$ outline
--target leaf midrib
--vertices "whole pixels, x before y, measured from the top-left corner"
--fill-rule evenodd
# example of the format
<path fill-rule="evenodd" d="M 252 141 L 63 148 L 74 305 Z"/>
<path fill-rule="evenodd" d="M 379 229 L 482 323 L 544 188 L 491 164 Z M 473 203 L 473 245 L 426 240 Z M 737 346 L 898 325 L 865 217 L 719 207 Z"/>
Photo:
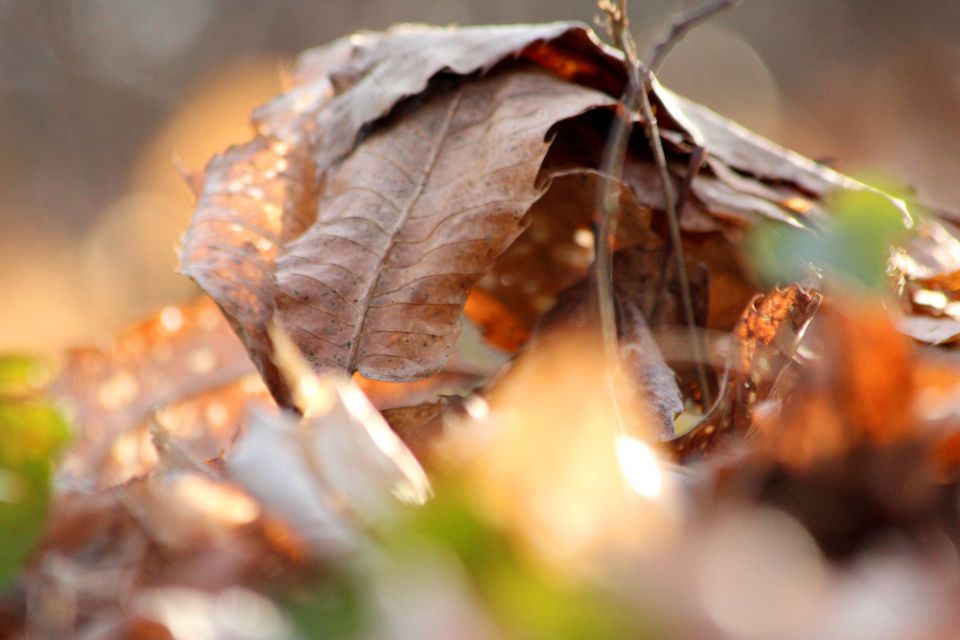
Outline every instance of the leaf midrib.
<path fill-rule="evenodd" d="M 351 372 L 356 370 L 357 357 L 362 329 L 365 323 L 375 289 L 380 279 L 387 260 L 396 246 L 395 238 L 407 223 L 411 213 L 420 199 L 428 182 L 443 148 L 443 144 L 448 135 L 454 117 L 462 100 L 463 90 L 459 89 L 448 107 L 447 114 L 434 142 L 433 148 L 423 167 L 414 190 L 390 231 L 388 248 L 377 260 L 374 273 L 361 297 L 361 304 L 355 329 L 351 337 L 351 344 L 345 367 Z"/>

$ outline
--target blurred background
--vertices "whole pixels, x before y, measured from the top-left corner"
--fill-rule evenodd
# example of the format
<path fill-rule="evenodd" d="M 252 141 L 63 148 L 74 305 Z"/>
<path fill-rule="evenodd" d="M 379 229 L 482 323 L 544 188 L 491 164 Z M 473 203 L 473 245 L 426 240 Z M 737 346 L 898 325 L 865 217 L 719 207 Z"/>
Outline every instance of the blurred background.
<path fill-rule="evenodd" d="M 188 298 L 194 291 L 188 279 L 175 275 L 174 246 L 188 222 L 193 201 L 174 164 L 199 171 L 213 152 L 248 138 L 247 113 L 281 89 L 281 78 L 297 52 L 361 28 L 379 29 L 400 21 L 472 24 L 580 19 L 591 23 L 597 12 L 592 0 L 262 0 L 0 0 L 0 349 L 51 353 L 67 346 L 102 342 L 117 329 L 164 304 Z M 741 6 L 690 35 L 676 50 L 661 73 L 664 84 L 785 145 L 845 171 L 880 171 L 915 187 L 923 199 L 960 210 L 960 4 L 954 0 L 743 0 Z M 630 8 L 638 41 L 645 46 L 667 25 L 670 14 L 696 4 L 693 0 L 632 0 Z"/>

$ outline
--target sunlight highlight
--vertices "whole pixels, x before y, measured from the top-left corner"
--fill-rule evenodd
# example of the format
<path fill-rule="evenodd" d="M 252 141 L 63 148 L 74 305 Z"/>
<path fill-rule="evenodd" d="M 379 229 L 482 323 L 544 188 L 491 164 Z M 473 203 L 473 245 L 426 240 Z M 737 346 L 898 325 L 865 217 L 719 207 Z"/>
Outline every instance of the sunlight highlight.
<path fill-rule="evenodd" d="M 634 491 L 645 498 L 654 499 L 660 495 L 663 487 L 663 480 L 656 456 L 651 448 L 645 442 L 629 436 L 619 436 L 616 442 L 616 451 L 618 460 L 623 476 Z"/>

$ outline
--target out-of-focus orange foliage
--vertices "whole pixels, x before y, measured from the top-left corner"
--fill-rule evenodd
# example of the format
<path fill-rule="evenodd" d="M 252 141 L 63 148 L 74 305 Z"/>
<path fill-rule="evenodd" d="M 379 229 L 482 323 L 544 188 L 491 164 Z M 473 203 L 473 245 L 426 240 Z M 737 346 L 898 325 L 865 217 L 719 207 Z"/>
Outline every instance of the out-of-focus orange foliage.
<path fill-rule="evenodd" d="M 470 292 L 464 307 L 464 313 L 469 319 L 481 328 L 484 338 L 493 345 L 509 353 L 516 353 L 529 338 L 529 330 L 509 308 L 490 294 L 478 288 L 474 288 Z"/>
<path fill-rule="evenodd" d="M 924 432 L 918 405 L 923 392 L 917 380 L 925 366 L 917 350 L 893 325 L 886 310 L 876 303 L 839 302 L 825 307 L 817 317 L 812 338 L 819 352 L 818 357 L 806 363 L 791 397 L 785 404 L 778 417 L 762 426 L 762 446 L 778 461 L 795 468 L 804 468 L 826 457 L 843 455 L 862 447 L 883 447 L 904 439 L 922 437 Z"/>
<path fill-rule="evenodd" d="M 197 434 L 201 439 L 212 436 L 255 399 L 271 404 L 258 380 L 231 387 L 254 370 L 242 346 L 215 305 L 208 298 L 200 298 L 192 304 L 166 307 L 152 318 L 122 333 L 110 347 L 103 349 L 78 349 L 70 352 L 51 390 L 70 416 L 77 431 L 74 445 L 63 464 L 62 473 L 74 482 L 101 487 L 106 478 L 97 479 L 97 475 L 113 476 L 108 484 L 143 471 L 143 455 L 151 456 L 146 431 L 153 411 L 160 428 L 171 428 L 179 434 Z M 177 416 L 176 425 L 164 422 L 165 411 Z"/>

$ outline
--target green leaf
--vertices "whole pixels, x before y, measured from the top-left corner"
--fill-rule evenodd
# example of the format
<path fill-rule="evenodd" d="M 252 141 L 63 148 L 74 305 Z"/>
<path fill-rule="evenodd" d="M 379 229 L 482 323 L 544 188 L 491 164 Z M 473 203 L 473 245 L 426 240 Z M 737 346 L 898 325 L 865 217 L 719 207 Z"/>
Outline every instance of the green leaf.
<path fill-rule="evenodd" d="M 0 589 L 10 586 L 20 571 L 22 564 L 34 547 L 43 527 L 51 495 L 51 481 L 54 456 L 67 441 L 69 433 L 68 427 L 60 415 L 51 405 L 35 400 L 26 401 L 0 400 Z M 7 371 L 16 371 L 16 367 L 10 366 Z"/>
<path fill-rule="evenodd" d="M 639 611 L 635 602 L 628 609 L 623 601 L 571 576 L 559 577 L 552 571 L 531 560 L 529 551 L 521 550 L 507 533 L 486 519 L 470 498 L 469 489 L 447 478 L 434 478 L 435 497 L 424 506 L 410 510 L 408 519 L 386 536 L 397 555 L 411 555 L 410 548 L 428 545 L 444 555 L 452 551 L 459 559 L 470 578 L 477 593 L 511 638 L 550 638 L 558 640 L 596 640 L 647 637 L 666 637 L 661 633 L 653 633 L 651 618 Z"/>
<path fill-rule="evenodd" d="M 338 570 L 330 570 L 321 581 L 313 582 L 303 588 L 288 591 L 279 597 L 279 603 L 303 638 L 327 638 L 341 640 L 366 637 L 367 617 L 365 611 L 364 586 L 358 581 L 357 577 Z"/>
<path fill-rule="evenodd" d="M 29 356 L 19 355 L 2 355 L 0 359 L 0 397 L 19 397 L 35 392 L 50 380 L 51 370 L 50 366 L 43 360 Z"/>
<path fill-rule="evenodd" d="M 813 267 L 847 288 L 867 294 L 877 294 L 887 287 L 887 266 L 892 248 L 907 232 L 902 212 L 882 193 L 864 190 L 843 192 L 833 197 L 826 207 L 832 214 L 828 228 L 816 231 L 795 228 L 773 223 L 760 224 L 753 232 L 748 240 L 747 246 L 757 274 L 767 285 L 801 280 Z"/>

